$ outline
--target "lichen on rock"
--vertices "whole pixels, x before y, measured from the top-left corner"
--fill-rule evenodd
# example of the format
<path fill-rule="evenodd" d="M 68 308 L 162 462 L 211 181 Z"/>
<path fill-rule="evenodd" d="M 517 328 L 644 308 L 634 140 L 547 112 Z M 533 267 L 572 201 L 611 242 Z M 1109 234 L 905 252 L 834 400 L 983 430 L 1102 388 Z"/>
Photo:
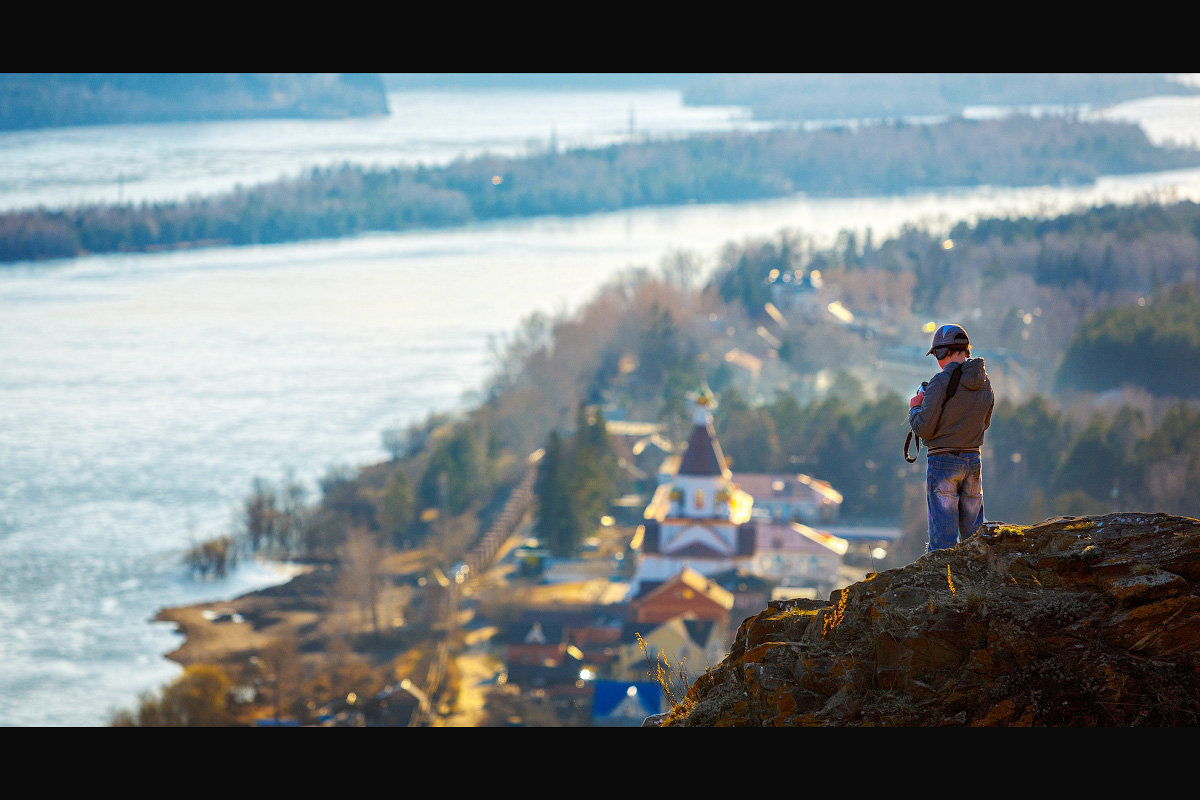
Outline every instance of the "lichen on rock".
<path fill-rule="evenodd" d="M 646 726 L 1167 726 L 1200 724 L 1200 520 L 1160 514 L 1125 512 L 1094 517 L 1058 517 L 1030 527 L 988 522 L 975 536 L 951 549 L 931 552 L 904 567 L 877 574 L 832 594 L 829 601 L 779 601 L 743 623 L 725 661 L 694 682 L 682 706 L 646 721 Z"/>

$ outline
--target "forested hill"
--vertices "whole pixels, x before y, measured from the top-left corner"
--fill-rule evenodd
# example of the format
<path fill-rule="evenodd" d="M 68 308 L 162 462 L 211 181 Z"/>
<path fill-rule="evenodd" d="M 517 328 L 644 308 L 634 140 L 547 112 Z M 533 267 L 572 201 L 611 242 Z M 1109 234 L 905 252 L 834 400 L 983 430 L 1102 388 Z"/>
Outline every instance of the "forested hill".
<path fill-rule="evenodd" d="M 192 246 L 258 244 L 347 236 L 365 232 L 453 226 L 478 221 L 544 215 L 574 215 L 642 206 L 745 201 L 803 194 L 835 196 L 902 193 L 909 190 L 984 185 L 1086 184 L 1101 176 L 1200 166 L 1200 151 L 1192 148 L 1155 147 L 1136 124 L 1086 121 L 1064 116 L 1014 116 L 981 121 L 958 118 L 933 126 L 897 123 L 854 128 L 713 134 L 678 140 L 646 141 L 589 150 L 547 151 L 520 158 L 480 157 L 437 168 L 416 167 L 373 170 L 350 166 L 326 169 L 213 198 L 177 203 L 26 210 L 0 215 L 0 261 L 32 260 L 121 251 L 142 251 Z"/>
<path fill-rule="evenodd" d="M 384 83 L 380 74 L 291 73 L 0 73 L 0 130 L 11 130 L 103 124 L 261 118 L 334 118 L 388 113 Z"/>
<path fill-rule="evenodd" d="M 689 105 L 735 105 L 749 107 L 755 118 L 774 120 L 817 120 L 962 114 L 967 107 L 1099 107 L 1151 96 L 1197 94 L 1200 89 L 1163 73 L 861 73 L 848 74 L 816 73 L 755 75 L 737 74 L 695 76 L 684 88 L 684 100 Z"/>

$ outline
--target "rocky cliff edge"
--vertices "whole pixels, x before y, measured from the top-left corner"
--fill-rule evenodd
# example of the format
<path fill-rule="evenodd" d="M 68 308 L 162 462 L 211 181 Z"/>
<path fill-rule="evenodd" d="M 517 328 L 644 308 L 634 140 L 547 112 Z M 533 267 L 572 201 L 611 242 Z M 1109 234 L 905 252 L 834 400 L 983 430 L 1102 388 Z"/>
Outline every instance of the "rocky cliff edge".
<path fill-rule="evenodd" d="M 1160 514 L 1125 512 L 1093 517 L 1060 517 L 1027 527 L 992 522 L 957 547 L 927 554 L 908 566 L 880 573 L 832 594 L 828 602 L 797 600 L 776 602 L 743 623 L 726 660 L 694 681 L 684 701 L 666 714 L 646 719 L 644 726 L 1167 726 L 1200 724 L 1200 520 Z"/>

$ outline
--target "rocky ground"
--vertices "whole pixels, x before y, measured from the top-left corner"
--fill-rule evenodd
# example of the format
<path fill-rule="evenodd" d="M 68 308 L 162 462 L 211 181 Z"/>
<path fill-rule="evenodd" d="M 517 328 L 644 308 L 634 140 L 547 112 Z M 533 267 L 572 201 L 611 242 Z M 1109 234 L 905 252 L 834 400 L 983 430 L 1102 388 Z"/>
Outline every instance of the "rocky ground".
<path fill-rule="evenodd" d="M 667 714 L 648 719 L 645 726 L 1167 726 L 1200 724 L 1200 520 L 1157 514 L 1127 512 L 1094 517 L 1061 517 L 1028 527 L 992 523 L 956 548 L 927 554 L 909 566 L 871 575 L 822 601 L 780 601 L 744 623 L 726 660 L 694 682 L 684 702 Z"/>

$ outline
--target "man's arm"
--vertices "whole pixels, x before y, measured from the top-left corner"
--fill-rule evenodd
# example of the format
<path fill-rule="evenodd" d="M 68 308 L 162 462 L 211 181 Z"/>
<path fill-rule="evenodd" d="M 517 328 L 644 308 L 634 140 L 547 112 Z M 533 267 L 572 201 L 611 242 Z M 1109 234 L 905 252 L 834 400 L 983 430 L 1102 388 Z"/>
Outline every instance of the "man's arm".
<path fill-rule="evenodd" d="M 926 387 L 923 400 L 920 405 L 910 408 L 909 416 L 910 426 L 914 432 L 923 439 L 928 439 L 935 433 L 942 411 L 942 403 L 947 386 L 947 378 L 944 377 L 945 373 L 939 373 L 932 378 Z"/>

